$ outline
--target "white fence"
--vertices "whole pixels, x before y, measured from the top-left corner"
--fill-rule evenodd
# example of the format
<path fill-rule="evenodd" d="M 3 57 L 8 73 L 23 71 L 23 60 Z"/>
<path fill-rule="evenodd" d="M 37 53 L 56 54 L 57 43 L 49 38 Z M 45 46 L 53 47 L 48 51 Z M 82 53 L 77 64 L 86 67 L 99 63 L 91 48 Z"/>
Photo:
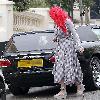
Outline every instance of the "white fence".
<path fill-rule="evenodd" d="M 45 18 L 45 17 L 41 15 L 35 13 L 29 12 L 14 12 L 13 19 L 13 28 L 14 32 L 21 32 L 26 31 L 41 30 L 43 27 L 44 29 L 45 22 L 44 24 L 45 20 L 44 22 Z"/>

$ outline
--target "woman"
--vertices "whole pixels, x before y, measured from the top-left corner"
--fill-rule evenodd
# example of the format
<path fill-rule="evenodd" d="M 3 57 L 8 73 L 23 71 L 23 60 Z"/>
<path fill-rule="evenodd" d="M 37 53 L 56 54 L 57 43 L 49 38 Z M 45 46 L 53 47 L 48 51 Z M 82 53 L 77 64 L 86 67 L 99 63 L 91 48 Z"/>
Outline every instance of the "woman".
<path fill-rule="evenodd" d="M 54 21 L 56 26 L 55 27 L 56 38 L 54 39 L 54 43 L 56 40 L 57 44 L 57 47 L 55 53 L 55 60 L 56 60 L 53 68 L 54 82 L 57 83 L 61 84 L 61 90 L 57 95 L 56 93 L 55 97 L 62 96 L 64 96 L 66 92 L 67 88 L 66 90 L 66 85 L 69 85 L 76 84 L 77 88 L 77 94 L 79 95 L 83 94 L 84 88 L 83 83 L 82 85 L 83 77 L 83 76 L 80 65 L 79 60 L 78 60 L 76 51 L 79 50 L 80 53 L 83 53 L 84 49 L 84 48 L 81 46 L 80 41 L 78 34 L 77 34 L 72 21 L 69 17 L 67 12 L 66 12 L 61 8 L 57 6 L 53 6 L 53 8 L 52 6 L 49 12 L 50 16 Z"/>

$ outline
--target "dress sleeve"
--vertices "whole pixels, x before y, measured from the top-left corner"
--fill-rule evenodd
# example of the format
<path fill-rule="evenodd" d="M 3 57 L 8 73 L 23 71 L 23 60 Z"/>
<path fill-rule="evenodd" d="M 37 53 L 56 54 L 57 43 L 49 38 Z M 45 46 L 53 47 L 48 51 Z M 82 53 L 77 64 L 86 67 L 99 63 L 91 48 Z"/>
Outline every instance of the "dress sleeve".
<path fill-rule="evenodd" d="M 60 27 L 55 26 L 55 32 L 54 30 L 55 38 L 57 38 L 58 40 L 62 37 L 63 33 L 59 28 Z"/>
<path fill-rule="evenodd" d="M 78 35 L 75 29 L 73 22 L 69 19 L 68 19 L 66 23 L 68 30 L 71 31 L 72 35 L 73 35 L 73 39 L 74 39 L 76 45 L 76 49 L 77 49 L 80 50 L 78 49 L 83 48 L 81 45 L 81 43 Z"/>

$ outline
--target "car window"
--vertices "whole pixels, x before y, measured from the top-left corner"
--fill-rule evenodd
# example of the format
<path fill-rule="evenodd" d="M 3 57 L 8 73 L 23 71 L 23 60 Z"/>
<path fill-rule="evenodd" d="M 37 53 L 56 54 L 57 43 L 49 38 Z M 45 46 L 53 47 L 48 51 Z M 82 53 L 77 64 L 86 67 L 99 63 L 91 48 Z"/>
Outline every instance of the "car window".
<path fill-rule="evenodd" d="M 19 35 L 13 37 L 13 41 L 9 44 L 11 45 L 7 47 L 10 47 L 6 50 L 9 52 L 24 51 L 22 52 L 27 51 L 42 50 L 46 50 L 55 48 L 56 44 L 56 43 L 53 42 L 54 34 L 55 33 L 37 33 L 33 34 L 29 34 Z"/>
<path fill-rule="evenodd" d="M 100 28 L 93 28 L 92 31 L 96 34 L 100 41 Z"/>
<path fill-rule="evenodd" d="M 98 41 L 99 40 L 97 35 L 96 32 L 92 31 L 93 27 L 97 27 L 95 26 L 91 26 L 93 25 L 89 26 L 81 26 L 76 28 L 76 32 L 77 32 L 79 36 L 81 41 L 90 41 L 90 42 L 94 41 Z"/>

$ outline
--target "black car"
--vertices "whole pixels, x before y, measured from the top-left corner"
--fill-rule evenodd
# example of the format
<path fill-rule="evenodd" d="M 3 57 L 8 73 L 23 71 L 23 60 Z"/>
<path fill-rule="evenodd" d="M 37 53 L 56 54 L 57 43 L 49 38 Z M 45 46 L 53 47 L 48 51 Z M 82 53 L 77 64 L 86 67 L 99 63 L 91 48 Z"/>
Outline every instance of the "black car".
<path fill-rule="evenodd" d="M 89 25 L 85 26 L 81 26 L 76 29 L 77 33 L 78 33 L 81 41 L 81 43 L 84 48 L 84 50 L 83 54 L 78 53 L 78 57 L 80 62 L 83 73 L 83 83 L 85 84 L 85 88 L 88 90 L 91 90 L 100 89 L 100 26 L 94 25 Z"/>
<path fill-rule="evenodd" d="M 1 73 L 1 68 L 0 71 L 0 99 L 2 100 L 6 100 L 6 93 L 4 80 L 3 75 Z"/>
<path fill-rule="evenodd" d="M 9 89 L 14 95 L 18 95 L 25 94 L 29 91 L 30 87 L 41 86 L 57 85 L 58 84 L 54 84 L 54 79 L 52 74 L 52 70 L 54 63 L 55 60 L 54 55 L 54 51 L 56 47 L 56 42 L 53 42 L 54 36 L 54 31 L 50 30 L 52 31 L 47 30 L 49 31 L 41 31 L 27 32 L 14 34 L 11 38 L 6 46 L 5 51 L 3 54 L 2 59 L 6 60 L 5 61 L 2 66 L 8 66 L 3 68 L 3 73 L 5 80 L 5 81 L 8 85 Z M 85 84 L 85 88 L 89 90 L 94 90 L 92 89 L 100 88 L 100 66 L 99 68 L 100 62 L 100 43 L 99 39 L 100 31 L 100 27 L 94 25 L 88 26 L 82 26 L 77 28 L 77 33 L 78 33 L 81 40 L 82 45 L 84 48 L 85 49 L 83 54 L 78 53 L 78 57 L 80 61 L 84 77 L 83 83 Z"/>
<path fill-rule="evenodd" d="M 53 76 L 51 72 L 52 72 L 52 68 L 54 63 L 54 50 L 56 45 L 57 44 L 52 41 L 54 37 L 54 32 L 52 31 L 34 31 L 36 32 L 32 32 L 18 33 L 13 35 L 9 41 L 5 49 L 5 51 L 2 57 L 5 61 L 2 66 L 8 66 L 3 68 L 3 74 L 5 78 L 5 81 L 8 85 L 10 91 L 15 95 L 20 95 L 28 93 L 30 87 L 38 86 L 36 87 L 42 86 L 46 86 L 57 85 L 53 83 L 55 82 L 54 81 Z"/>

